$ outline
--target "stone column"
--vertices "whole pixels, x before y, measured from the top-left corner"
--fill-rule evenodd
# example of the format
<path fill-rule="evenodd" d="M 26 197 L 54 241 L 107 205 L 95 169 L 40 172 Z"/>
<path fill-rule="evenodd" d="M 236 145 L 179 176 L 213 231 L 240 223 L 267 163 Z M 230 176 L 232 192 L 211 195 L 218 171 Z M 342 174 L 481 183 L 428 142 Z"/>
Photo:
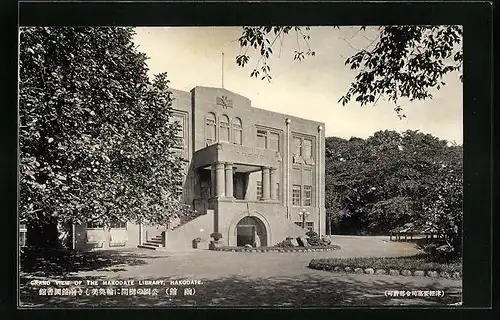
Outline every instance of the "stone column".
<path fill-rule="evenodd" d="M 262 167 L 262 200 L 268 200 L 270 197 L 270 169 L 267 167 Z"/>
<path fill-rule="evenodd" d="M 225 166 L 225 191 L 226 197 L 233 197 L 233 168 L 232 163 L 226 163 Z"/>
<path fill-rule="evenodd" d="M 216 162 L 216 196 L 219 197 L 224 197 L 225 195 L 225 187 L 224 176 L 225 164 L 223 163 L 218 162 L 217 164 Z"/>
<path fill-rule="evenodd" d="M 212 197 L 212 198 L 216 196 L 216 166 L 217 165 L 213 164 L 211 166 L 211 184 L 210 193 L 210 197 Z"/>
<path fill-rule="evenodd" d="M 277 180 L 277 172 L 276 168 L 270 168 L 270 196 L 271 200 L 277 200 L 277 192 L 276 188 Z"/>

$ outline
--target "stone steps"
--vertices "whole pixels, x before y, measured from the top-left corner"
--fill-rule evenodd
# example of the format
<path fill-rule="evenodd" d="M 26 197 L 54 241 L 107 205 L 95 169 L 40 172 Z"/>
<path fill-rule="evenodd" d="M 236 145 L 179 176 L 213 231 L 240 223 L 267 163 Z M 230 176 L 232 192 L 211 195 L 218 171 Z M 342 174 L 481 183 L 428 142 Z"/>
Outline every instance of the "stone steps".
<path fill-rule="evenodd" d="M 155 236 L 153 237 L 149 240 L 140 245 L 136 246 L 139 248 L 145 249 L 154 250 L 164 249 L 162 244 L 162 237 L 161 235 L 159 236 Z"/>
<path fill-rule="evenodd" d="M 147 243 L 145 243 L 141 245 L 136 246 L 139 248 L 154 250 L 156 250 L 160 247 L 152 245 L 151 245 Z"/>
<path fill-rule="evenodd" d="M 161 236 L 158 240 L 158 238 L 154 238 L 146 242 L 150 243 L 153 243 L 162 245 L 162 241 Z"/>

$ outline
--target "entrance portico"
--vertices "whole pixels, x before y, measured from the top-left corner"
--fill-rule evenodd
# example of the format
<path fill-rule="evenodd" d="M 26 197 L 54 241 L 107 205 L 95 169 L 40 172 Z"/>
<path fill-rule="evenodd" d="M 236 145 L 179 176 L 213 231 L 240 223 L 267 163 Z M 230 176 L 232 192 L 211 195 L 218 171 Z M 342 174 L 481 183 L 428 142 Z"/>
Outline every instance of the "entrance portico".
<path fill-rule="evenodd" d="M 210 170 L 210 197 L 219 199 L 236 198 L 240 198 L 239 200 L 248 200 L 246 189 L 248 180 L 248 174 L 259 171 L 261 172 L 262 190 L 262 194 L 261 201 L 278 201 L 278 195 L 275 187 L 278 183 L 277 172 L 281 162 L 281 158 L 278 153 L 268 150 L 253 149 L 246 147 L 234 145 L 226 143 L 219 143 L 200 150 L 194 154 L 194 161 L 195 169 L 200 170 Z M 241 192 L 235 192 L 235 187 L 237 190 L 244 189 L 244 196 L 241 198 Z M 236 179 L 235 174 L 240 174 Z"/>
<path fill-rule="evenodd" d="M 262 183 L 262 196 L 261 201 L 277 201 L 277 189 L 271 187 L 277 185 L 277 168 L 273 167 L 265 167 L 253 166 L 242 164 L 227 163 L 221 162 L 217 162 L 209 166 L 202 168 L 206 170 L 211 169 L 211 189 L 216 191 L 210 196 L 213 198 L 234 198 L 240 200 L 249 199 L 237 192 L 237 189 L 244 189 L 246 184 L 247 174 L 259 171 L 262 173 L 261 179 Z M 238 177 L 244 177 L 242 178 L 237 178 L 236 174 L 244 174 Z"/>

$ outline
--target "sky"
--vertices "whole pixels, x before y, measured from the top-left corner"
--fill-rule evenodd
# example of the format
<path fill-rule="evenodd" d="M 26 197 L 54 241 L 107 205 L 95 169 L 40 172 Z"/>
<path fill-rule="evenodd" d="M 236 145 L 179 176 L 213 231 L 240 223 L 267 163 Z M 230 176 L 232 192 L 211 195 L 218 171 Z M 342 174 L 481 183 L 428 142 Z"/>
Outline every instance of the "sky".
<path fill-rule="evenodd" d="M 422 101 L 404 101 L 402 105 L 406 118 L 400 119 L 394 110 L 394 104 L 381 100 L 374 106 L 361 107 L 359 103 L 353 101 L 343 107 L 338 101 L 348 89 L 356 74 L 345 65 L 345 60 L 359 49 L 368 46 L 376 36 L 376 30 L 362 32 L 356 27 L 343 27 L 336 29 L 329 27 L 311 27 L 309 46 L 317 54 L 302 61 L 293 61 L 294 52 L 298 47 L 306 49 L 307 43 L 297 40 L 295 33 L 290 33 L 281 45 L 277 42 L 273 50 L 274 54 L 269 61 L 272 78 L 271 82 L 249 76 L 259 58 L 255 54 L 251 55 L 249 64 L 243 68 L 236 64 L 235 59 L 241 51 L 238 40 L 242 31 L 241 27 L 137 27 L 134 40 L 139 50 L 149 56 L 148 65 L 151 75 L 166 71 L 172 88 L 187 91 L 197 86 L 222 87 L 222 64 L 224 71 L 224 88 L 250 99 L 254 107 L 318 121 L 324 122 L 326 137 L 333 136 L 347 139 L 354 137 L 366 138 L 381 130 L 395 130 L 399 132 L 409 129 L 429 133 L 442 139 L 463 144 L 463 110 L 462 85 L 456 73 L 448 75 L 443 80 L 448 84 L 441 89 L 432 91 L 433 99 Z"/>

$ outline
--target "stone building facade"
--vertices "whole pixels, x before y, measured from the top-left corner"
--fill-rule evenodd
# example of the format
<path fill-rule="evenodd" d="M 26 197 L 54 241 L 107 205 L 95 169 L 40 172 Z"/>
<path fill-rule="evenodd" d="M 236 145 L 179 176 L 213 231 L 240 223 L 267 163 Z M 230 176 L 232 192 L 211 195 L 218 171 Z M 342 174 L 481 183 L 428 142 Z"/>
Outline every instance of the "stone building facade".
<path fill-rule="evenodd" d="M 177 154 L 187 160 L 185 179 L 182 188 L 182 199 L 198 212 L 199 216 L 189 222 L 173 222 L 166 226 L 150 226 L 127 223 L 107 230 L 85 226 L 76 226 L 77 247 L 90 247 L 137 246 L 160 236 L 163 230 L 167 249 L 186 248 L 191 247 L 193 238 L 201 238 L 203 243 L 208 243 L 212 232 L 221 232 L 223 245 L 239 246 L 258 243 L 262 246 L 271 246 L 290 236 L 296 237 L 304 234 L 306 230 L 302 228 L 305 214 L 305 228 L 325 235 L 324 171 L 325 147 L 324 124 L 317 122 L 252 107 L 250 99 L 222 88 L 196 87 L 189 92 L 173 90 L 173 121 L 177 121 L 181 127 L 175 149 Z"/>

